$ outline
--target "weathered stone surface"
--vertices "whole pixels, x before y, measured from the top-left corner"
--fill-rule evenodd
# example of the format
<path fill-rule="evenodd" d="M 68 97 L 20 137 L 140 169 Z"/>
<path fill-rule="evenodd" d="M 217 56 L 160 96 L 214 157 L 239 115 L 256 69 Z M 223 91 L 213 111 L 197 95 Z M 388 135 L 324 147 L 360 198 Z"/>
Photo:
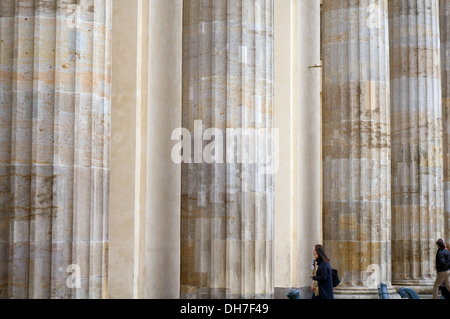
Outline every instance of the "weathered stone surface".
<path fill-rule="evenodd" d="M 264 174 L 263 163 L 273 147 L 263 137 L 259 136 L 242 141 L 242 150 L 254 150 L 260 162 L 256 164 L 240 163 L 235 155 L 232 163 L 212 163 L 182 164 L 182 198 L 181 297 L 186 298 L 256 298 L 273 296 L 273 199 L 273 174 Z M 203 129 L 216 128 L 222 132 L 226 143 L 226 128 L 258 129 L 273 128 L 272 88 L 273 84 L 273 0 L 245 0 L 236 2 L 231 0 L 186 0 L 184 4 L 183 126 L 194 133 L 194 121 L 203 120 Z"/>
<path fill-rule="evenodd" d="M 443 148 L 440 52 L 439 25 L 439 2 L 435 0 L 391 0 L 389 6 L 391 69 L 392 154 L 392 268 L 393 284 L 401 286 L 416 286 L 421 291 L 433 283 L 434 270 L 435 241 L 444 235 Z"/>
<path fill-rule="evenodd" d="M 442 98 L 443 120 L 444 159 L 444 186 L 445 226 L 445 239 L 450 242 L 450 143 L 450 81 L 450 0 L 440 0 L 440 24 L 441 46 L 441 63 L 442 85 Z"/>
<path fill-rule="evenodd" d="M 0 4 L 0 203 L 0 298 L 100 298 L 106 295 L 106 284 L 108 232 L 110 75 L 109 43 L 110 39 L 110 0 L 72 1 L 23 1 L 3 0 Z M 68 267 L 73 264 L 80 266 L 81 288 L 72 290 L 67 284 Z"/>
<path fill-rule="evenodd" d="M 378 298 L 378 292 L 368 280 L 376 267 L 380 279 L 390 285 L 391 273 L 390 218 L 391 194 L 390 145 L 390 101 L 388 21 L 388 5 L 386 0 L 368 1 L 345 1 L 323 0 L 323 65 L 324 69 L 323 86 L 323 192 L 324 244 L 334 267 L 340 270 L 342 285 L 335 292 L 337 296 L 362 295 L 369 297 Z"/>

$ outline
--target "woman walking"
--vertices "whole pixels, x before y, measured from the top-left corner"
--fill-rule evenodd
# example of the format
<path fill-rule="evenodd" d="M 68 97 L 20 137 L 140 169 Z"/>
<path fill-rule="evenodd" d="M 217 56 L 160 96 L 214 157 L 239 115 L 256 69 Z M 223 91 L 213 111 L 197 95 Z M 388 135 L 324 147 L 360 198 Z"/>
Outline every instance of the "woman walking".
<path fill-rule="evenodd" d="M 314 257 L 318 266 L 315 276 L 311 276 L 312 279 L 318 283 L 319 293 L 318 299 L 334 299 L 333 285 L 332 270 L 331 266 L 329 262 L 330 260 L 326 254 L 322 245 L 316 245 L 314 251 Z"/>
<path fill-rule="evenodd" d="M 450 291 L 446 288 L 445 283 L 442 283 L 440 287 L 441 293 L 445 300 L 450 300 Z M 446 243 L 445 246 L 446 250 L 450 252 L 450 244 L 448 243 Z"/>
<path fill-rule="evenodd" d="M 436 263 L 437 277 L 433 289 L 433 299 L 438 299 L 439 286 L 444 282 L 446 287 L 450 292 L 450 251 L 446 250 L 445 243 L 443 239 L 438 239 L 436 243 L 438 250 L 436 256 Z"/>

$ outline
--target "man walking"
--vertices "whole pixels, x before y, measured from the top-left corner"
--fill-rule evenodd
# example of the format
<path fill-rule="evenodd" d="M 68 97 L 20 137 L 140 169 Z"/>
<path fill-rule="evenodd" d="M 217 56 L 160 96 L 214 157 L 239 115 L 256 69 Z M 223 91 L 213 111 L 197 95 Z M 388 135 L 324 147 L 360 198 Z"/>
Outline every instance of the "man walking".
<path fill-rule="evenodd" d="M 450 251 L 446 250 L 445 243 L 443 239 L 438 239 L 436 243 L 438 250 L 436 256 L 436 263 L 437 277 L 433 289 L 433 299 L 438 299 L 438 294 L 439 288 L 442 283 L 445 283 L 447 290 L 450 290 Z"/>

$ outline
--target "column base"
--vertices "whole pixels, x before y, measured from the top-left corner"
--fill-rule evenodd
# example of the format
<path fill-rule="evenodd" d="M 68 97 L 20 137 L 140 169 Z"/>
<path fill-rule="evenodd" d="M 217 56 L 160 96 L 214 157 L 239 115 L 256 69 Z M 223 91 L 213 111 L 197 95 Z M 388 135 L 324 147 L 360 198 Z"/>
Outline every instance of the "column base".
<path fill-rule="evenodd" d="M 205 300 L 218 299 L 226 299 L 224 300 L 233 299 L 239 300 L 246 299 L 274 299 L 274 293 L 270 292 L 262 294 L 239 294 L 231 293 L 231 290 L 228 288 L 201 288 L 190 286 L 181 286 L 180 299 L 184 300 L 195 299 Z"/>
<path fill-rule="evenodd" d="M 427 295 L 431 294 L 432 296 L 433 292 L 434 279 L 427 279 L 425 280 L 397 280 L 392 281 L 392 284 L 394 288 L 398 291 L 399 289 L 404 287 L 413 289 L 417 294 Z"/>
<path fill-rule="evenodd" d="M 182 286 L 181 288 L 180 299 L 229 299 L 231 295 L 229 289 L 221 288 L 201 288 L 190 286 Z"/>
<path fill-rule="evenodd" d="M 351 287 L 345 288 L 335 288 L 334 295 L 335 299 L 380 299 L 379 292 L 377 288 L 371 289 L 373 288 L 361 287 Z M 388 293 L 391 299 L 401 299 L 394 287 L 390 286 L 388 289 Z"/>

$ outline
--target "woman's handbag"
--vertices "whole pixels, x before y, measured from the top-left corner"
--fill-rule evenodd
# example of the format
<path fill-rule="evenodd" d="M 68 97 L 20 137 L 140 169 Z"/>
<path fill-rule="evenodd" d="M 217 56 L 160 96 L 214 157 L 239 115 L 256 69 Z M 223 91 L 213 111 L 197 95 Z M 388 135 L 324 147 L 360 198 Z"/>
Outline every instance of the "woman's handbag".
<path fill-rule="evenodd" d="M 333 287 L 337 287 L 341 282 L 341 281 L 338 275 L 338 270 L 334 269 L 332 269 L 332 275 Z"/>

